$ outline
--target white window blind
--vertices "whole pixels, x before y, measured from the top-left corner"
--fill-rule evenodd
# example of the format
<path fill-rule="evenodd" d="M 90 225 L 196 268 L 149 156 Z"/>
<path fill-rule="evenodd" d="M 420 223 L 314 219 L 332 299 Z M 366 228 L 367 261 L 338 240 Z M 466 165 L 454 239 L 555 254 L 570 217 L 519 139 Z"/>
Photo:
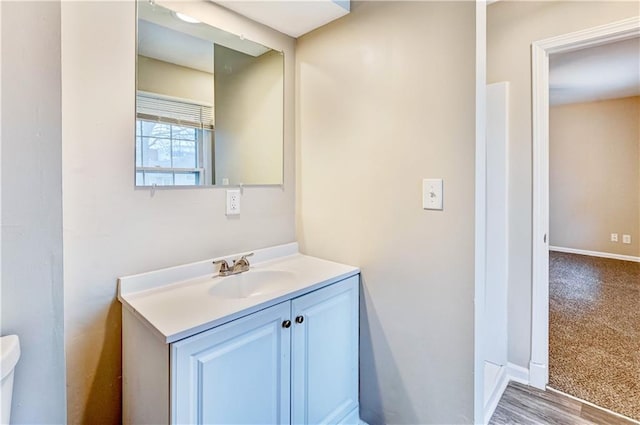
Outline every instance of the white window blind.
<path fill-rule="evenodd" d="M 214 129 L 213 112 L 213 107 L 170 98 L 142 92 L 138 92 L 136 98 L 136 109 L 137 117 L 144 120 L 170 123 L 180 125 L 208 129 Z"/>

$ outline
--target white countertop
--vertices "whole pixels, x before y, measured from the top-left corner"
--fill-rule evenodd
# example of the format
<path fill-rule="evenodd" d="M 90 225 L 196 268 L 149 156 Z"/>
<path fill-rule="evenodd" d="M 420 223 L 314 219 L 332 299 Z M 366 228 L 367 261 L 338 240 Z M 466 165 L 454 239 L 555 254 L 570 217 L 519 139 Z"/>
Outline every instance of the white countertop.
<path fill-rule="evenodd" d="M 212 263 L 213 259 L 136 275 L 119 278 L 118 297 L 123 306 L 148 325 L 167 343 L 171 343 L 251 313 L 288 300 L 359 273 L 359 268 L 299 254 L 297 243 L 293 243 L 254 251 L 256 255 L 251 258 L 251 269 L 247 273 L 266 271 L 283 272 L 295 277 L 292 283 L 283 288 L 270 293 L 243 298 L 224 298 L 213 295 L 212 288 L 226 278 L 217 277 L 216 268 Z M 219 258 L 224 259 L 239 258 L 240 253 Z"/>

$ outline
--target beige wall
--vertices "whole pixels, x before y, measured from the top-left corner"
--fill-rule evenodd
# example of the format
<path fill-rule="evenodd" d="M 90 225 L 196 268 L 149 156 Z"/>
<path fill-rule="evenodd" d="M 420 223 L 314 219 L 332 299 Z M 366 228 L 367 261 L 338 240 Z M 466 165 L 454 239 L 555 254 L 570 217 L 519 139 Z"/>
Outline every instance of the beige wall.
<path fill-rule="evenodd" d="M 550 107 L 550 154 L 550 244 L 554 246 L 635 256 L 640 256 L 639 230 L 640 226 L 640 96 L 621 99 Z M 622 244 L 622 234 L 631 234 L 633 244 Z M 610 233 L 619 233 L 618 243 L 610 241 Z"/>
<path fill-rule="evenodd" d="M 228 178 L 231 184 L 280 184 L 282 180 L 282 141 L 283 133 L 282 122 L 283 100 L 283 59 L 280 52 L 272 51 L 251 59 L 238 72 L 228 73 L 224 71 L 225 64 L 236 62 L 232 56 L 241 56 L 240 61 L 246 61 L 248 55 L 216 45 L 215 52 L 216 73 L 215 132 L 215 163 L 216 183 L 221 185 L 224 178 Z"/>
<path fill-rule="evenodd" d="M 137 88 L 140 90 L 184 99 L 188 99 L 209 104 L 214 104 L 214 76 L 213 74 L 138 55 L 137 68 Z"/>
<path fill-rule="evenodd" d="M 638 2 L 603 1 L 599 2 L 565 1 L 558 2 L 500 1 L 488 6 L 487 23 L 487 83 L 509 81 L 511 90 L 510 115 L 510 148 L 509 195 L 510 203 L 509 244 L 510 248 L 509 273 L 509 361 L 521 366 L 528 367 L 530 357 L 531 325 L 532 256 L 532 163 L 531 88 L 531 45 L 533 41 L 592 27 L 639 15 Z"/>
<path fill-rule="evenodd" d="M 120 306 L 116 299 L 116 277 L 235 252 L 289 242 L 295 240 L 294 215 L 293 96 L 294 40 L 268 28 L 253 23 L 208 1 L 177 2 L 175 8 L 218 27 L 285 51 L 285 160 L 284 187 L 244 189 L 242 215 L 231 220 L 225 217 L 225 190 L 211 188 L 158 190 L 153 196 L 149 189 L 134 189 L 134 175 L 135 5 L 133 1 L 63 2 L 62 9 L 62 137 L 63 158 L 65 333 L 67 362 L 68 418 L 70 423 L 116 424 L 120 422 L 121 390 Z"/>
<path fill-rule="evenodd" d="M 361 316 L 360 389 L 363 419 L 372 424 L 450 424 L 473 422 L 474 240 L 475 76 L 475 4 L 471 2 L 355 2 L 350 14 L 298 40 L 296 59 L 297 82 L 298 210 L 298 237 L 305 253 L 361 266 L 363 281 Z M 421 206 L 422 178 L 444 178 L 445 211 L 424 211 Z"/>
<path fill-rule="evenodd" d="M 0 335 L 16 334 L 20 337 L 21 355 L 15 371 L 12 416 L 12 423 L 40 424 L 51 423 L 55 424 L 66 423 L 63 296 L 62 195 L 61 136 L 60 1 L 29 2 L 0 2 L 2 13 L 1 27 L 2 147 L 2 209 L 1 213 L 2 233 Z"/>

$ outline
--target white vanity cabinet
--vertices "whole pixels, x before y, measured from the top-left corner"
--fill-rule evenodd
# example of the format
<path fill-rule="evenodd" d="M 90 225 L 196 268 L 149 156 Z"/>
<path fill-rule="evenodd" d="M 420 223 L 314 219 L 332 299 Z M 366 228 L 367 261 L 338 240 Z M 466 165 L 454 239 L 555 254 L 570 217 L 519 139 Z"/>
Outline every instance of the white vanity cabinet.
<path fill-rule="evenodd" d="M 354 419 L 347 416 L 358 408 L 358 278 L 356 276 L 225 324 L 171 345 L 172 422 L 195 424 L 335 424 Z"/>
<path fill-rule="evenodd" d="M 290 342 L 291 338 L 290 315 L 290 302 L 285 302 L 175 343 L 171 344 L 171 422 L 178 424 L 290 424 Z M 289 328 L 284 328 L 283 323 L 289 324 Z"/>
<path fill-rule="evenodd" d="M 342 280 L 235 319 L 169 344 L 159 341 L 143 323 L 130 312 L 123 309 L 123 335 L 124 423 L 231 424 L 359 424 L 358 387 L 359 275 L 355 274 Z"/>
<path fill-rule="evenodd" d="M 359 419 L 358 406 L 359 312 L 359 300 L 358 277 L 356 276 L 292 300 L 292 314 L 293 318 L 291 348 L 291 422 L 297 424 L 325 424 L 346 423 L 357 424 Z"/>

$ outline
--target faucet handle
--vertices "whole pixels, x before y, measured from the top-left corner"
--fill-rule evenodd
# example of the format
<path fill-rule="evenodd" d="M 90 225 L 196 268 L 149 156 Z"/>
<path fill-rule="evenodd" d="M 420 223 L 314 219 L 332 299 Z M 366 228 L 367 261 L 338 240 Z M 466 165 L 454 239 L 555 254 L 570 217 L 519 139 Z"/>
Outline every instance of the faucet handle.
<path fill-rule="evenodd" d="M 240 263 L 242 262 L 246 264 L 248 267 L 249 263 L 249 262 L 247 258 L 252 256 L 255 254 L 252 252 L 241 256 L 240 259 L 236 260 L 234 260 L 234 264 Z"/>
<path fill-rule="evenodd" d="M 228 272 L 230 269 L 228 262 L 226 260 L 222 259 L 223 260 L 217 260 L 213 261 L 213 264 L 216 265 L 220 264 L 220 268 L 219 273 Z"/>

